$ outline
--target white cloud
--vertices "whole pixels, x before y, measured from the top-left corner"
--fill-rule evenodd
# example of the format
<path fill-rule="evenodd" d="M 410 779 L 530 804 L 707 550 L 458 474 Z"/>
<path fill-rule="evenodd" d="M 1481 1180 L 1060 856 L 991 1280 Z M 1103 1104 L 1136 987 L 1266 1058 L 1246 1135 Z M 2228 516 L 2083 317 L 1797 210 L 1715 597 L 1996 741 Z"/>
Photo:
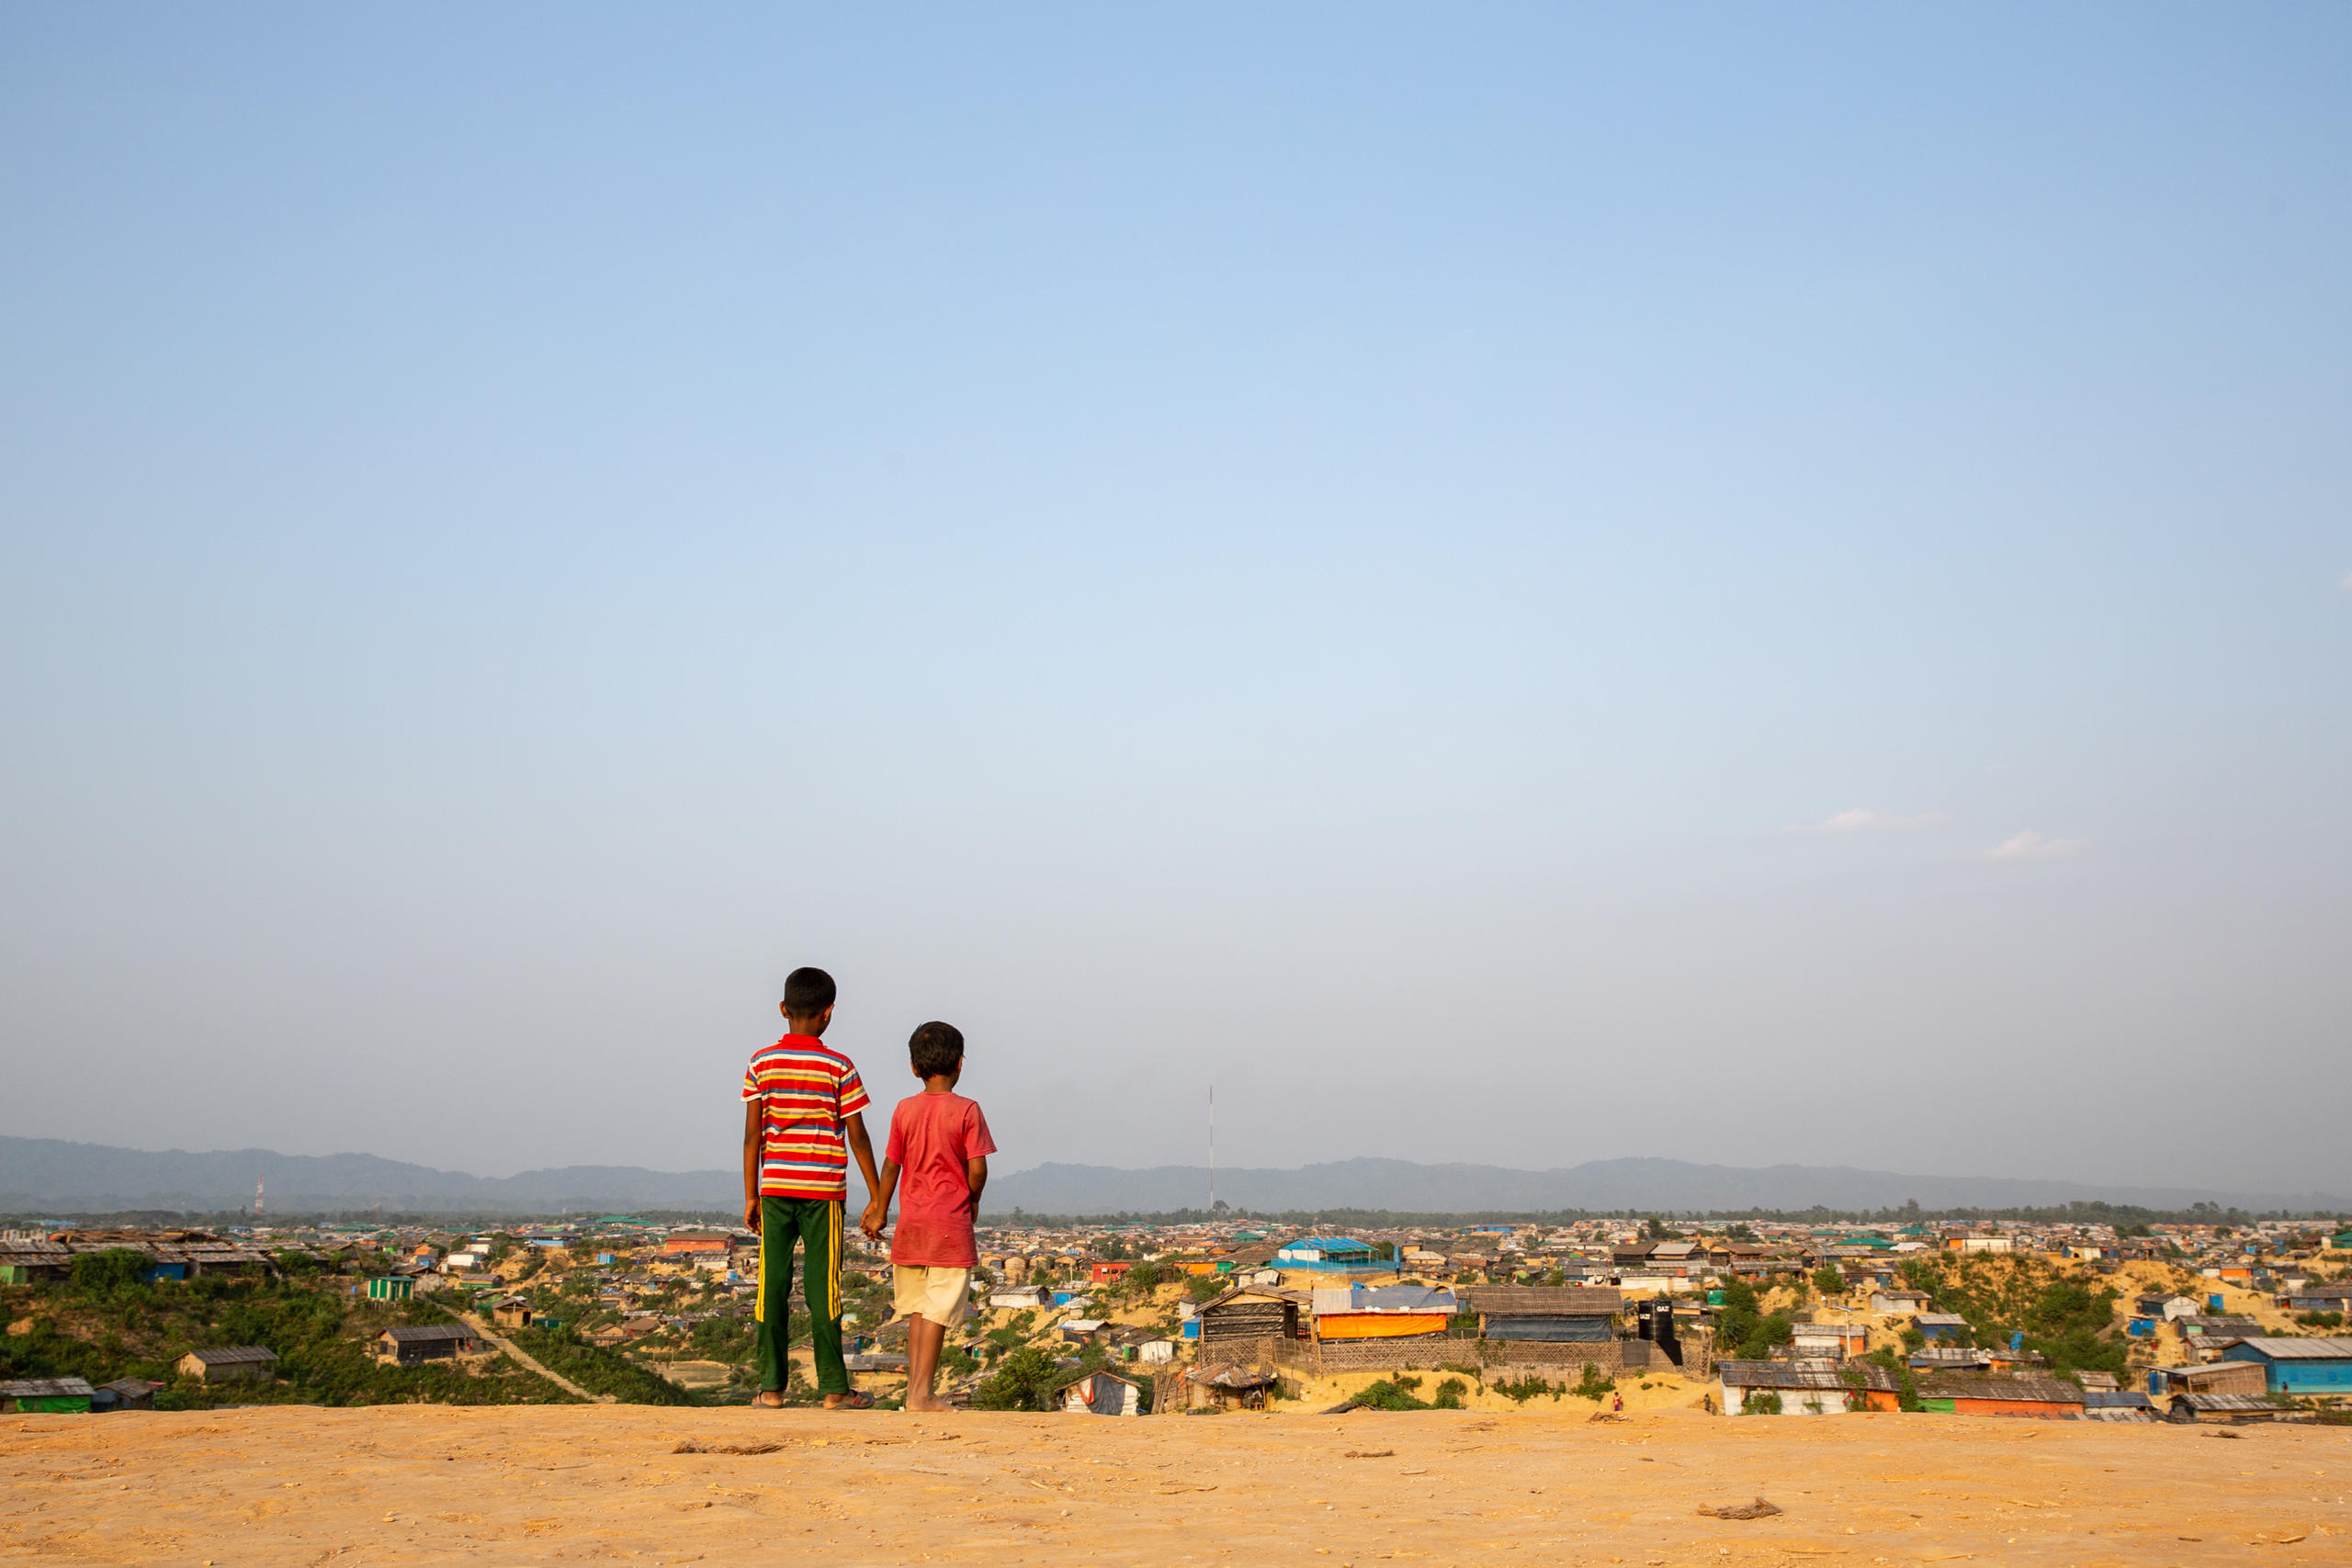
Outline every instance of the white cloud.
<path fill-rule="evenodd" d="M 1853 807 L 1835 814 L 1819 824 L 1789 828 L 1788 832 L 1835 835 L 1853 834 L 1886 829 L 1919 828 L 1938 825 L 1948 819 L 1945 813 L 1931 813 L 1905 816 Z"/>
<path fill-rule="evenodd" d="M 2087 841 L 2076 839 L 2052 839 L 2031 829 L 2018 832 L 1977 858 L 1987 862 L 2008 863 L 2035 863 L 2076 858 L 2087 850 Z"/>

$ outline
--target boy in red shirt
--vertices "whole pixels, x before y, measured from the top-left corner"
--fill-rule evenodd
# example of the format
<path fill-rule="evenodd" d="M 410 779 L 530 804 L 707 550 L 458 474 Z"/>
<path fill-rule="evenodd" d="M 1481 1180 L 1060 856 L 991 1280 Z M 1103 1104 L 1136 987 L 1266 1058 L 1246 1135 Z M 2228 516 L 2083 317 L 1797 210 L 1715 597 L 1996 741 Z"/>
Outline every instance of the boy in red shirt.
<path fill-rule="evenodd" d="M 761 1236 L 759 1272 L 754 1303 L 756 1355 L 762 1387 L 753 1404 L 770 1408 L 783 1404 L 789 1373 L 789 1292 L 796 1238 L 802 1244 L 804 1294 L 810 1316 L 813 1370 L 827 1409 L 871 1409 L 872 1396 L 851 1387 L 842 1351 L 841 1317 L 842 1237 L 848 1160 L 854 1154 L 869 1194 L 880 1190 L 862 1112 L 870 1101 L 853 1063 L 820 1040 L 832 1017 L 837 987 L 825 971 L 803 966 L 787 976 L 781 1008 L 789 1027 L 786 1036 L 752 1055 L 741 1089 L 746 1111 L 743 1136 L 744 1224 Z"/>
<path fill-rule="evenodd" d="M 862 1220 L 868 1236 L 879 1235 L 903 1172 L 905 1182 L 893 1244 L 894 1317 L 909 1321 L 910 1377 L 905 1409 L 935 1413 L 953 1408 L 933 1393 L 936 1368 L 946 1333 L 966 1319 L 971 1271 L 977 1264 L 973 1218 L 987 1179 L 986 1156 L 996 1149 L 978 1103 L 955 1094 L 964 1058 L 964 1038 L 955 1027 L 936 1021 L 920 1026 L 910 1038 L 911 1073 L 924 1083 L 923 1093 L 902 1100 L 894 1111 L 878 1189 Z"/>

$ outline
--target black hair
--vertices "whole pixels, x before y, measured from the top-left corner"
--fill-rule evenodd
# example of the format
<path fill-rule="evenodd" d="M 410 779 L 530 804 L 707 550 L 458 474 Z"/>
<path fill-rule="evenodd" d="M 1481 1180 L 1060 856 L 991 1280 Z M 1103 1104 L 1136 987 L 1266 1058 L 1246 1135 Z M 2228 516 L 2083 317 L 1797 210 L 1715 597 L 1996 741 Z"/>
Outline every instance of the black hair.
<path fill-rule="evenodd" d="M 932 1021 L 919 1026 L 909 1038 L 910 1064 L 914 1071 L 926 1078 L 952 1074 L 959 1068 L 964 1056 L 964 1038 L 957 1029 L 944 1022 Z"/>
<path fill-rule="evenodd" d="M 787 1015 L 796 1018 L 809 1018 L 822 1012 L 835 1003 L 836 987 L 832 977 L 823 970 L 812 966 L 795 969 L 787 977 L 784 987 L 783 1007 Z"/>

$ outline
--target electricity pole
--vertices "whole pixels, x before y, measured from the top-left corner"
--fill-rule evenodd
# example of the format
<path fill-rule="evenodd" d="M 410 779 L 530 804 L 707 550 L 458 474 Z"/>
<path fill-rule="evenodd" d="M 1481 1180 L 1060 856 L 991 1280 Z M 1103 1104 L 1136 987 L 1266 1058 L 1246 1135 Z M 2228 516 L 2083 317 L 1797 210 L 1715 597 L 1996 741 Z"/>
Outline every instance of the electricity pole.
<path fill-rule="evenodd" d="M 1209 1207 L 1212 1216 L 1216 1206 L 1215 1180 L 1216 1169 L 1215 1121 L 1214 1086 L 1212 1082 L 1208 1088 Z"/>

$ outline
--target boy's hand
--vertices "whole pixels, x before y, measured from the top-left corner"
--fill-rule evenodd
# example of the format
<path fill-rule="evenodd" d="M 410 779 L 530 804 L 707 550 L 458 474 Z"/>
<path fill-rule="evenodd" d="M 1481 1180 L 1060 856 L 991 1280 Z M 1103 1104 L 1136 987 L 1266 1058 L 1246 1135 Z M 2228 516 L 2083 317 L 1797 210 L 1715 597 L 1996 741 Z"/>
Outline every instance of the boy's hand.
<path fill-rule="evenodd" d="M 760 1200 L 755 1197 L 745 1200 L 743 1224 L 756 1235 L 761 1229 Z"/>
<path fill-rule="evenodd" d="M 869 1240 L 880 1240 L 886 1214 L 884 1205 L 877 1200 L 869 1202 L 861 1218 L 861 1230 Z"/>

